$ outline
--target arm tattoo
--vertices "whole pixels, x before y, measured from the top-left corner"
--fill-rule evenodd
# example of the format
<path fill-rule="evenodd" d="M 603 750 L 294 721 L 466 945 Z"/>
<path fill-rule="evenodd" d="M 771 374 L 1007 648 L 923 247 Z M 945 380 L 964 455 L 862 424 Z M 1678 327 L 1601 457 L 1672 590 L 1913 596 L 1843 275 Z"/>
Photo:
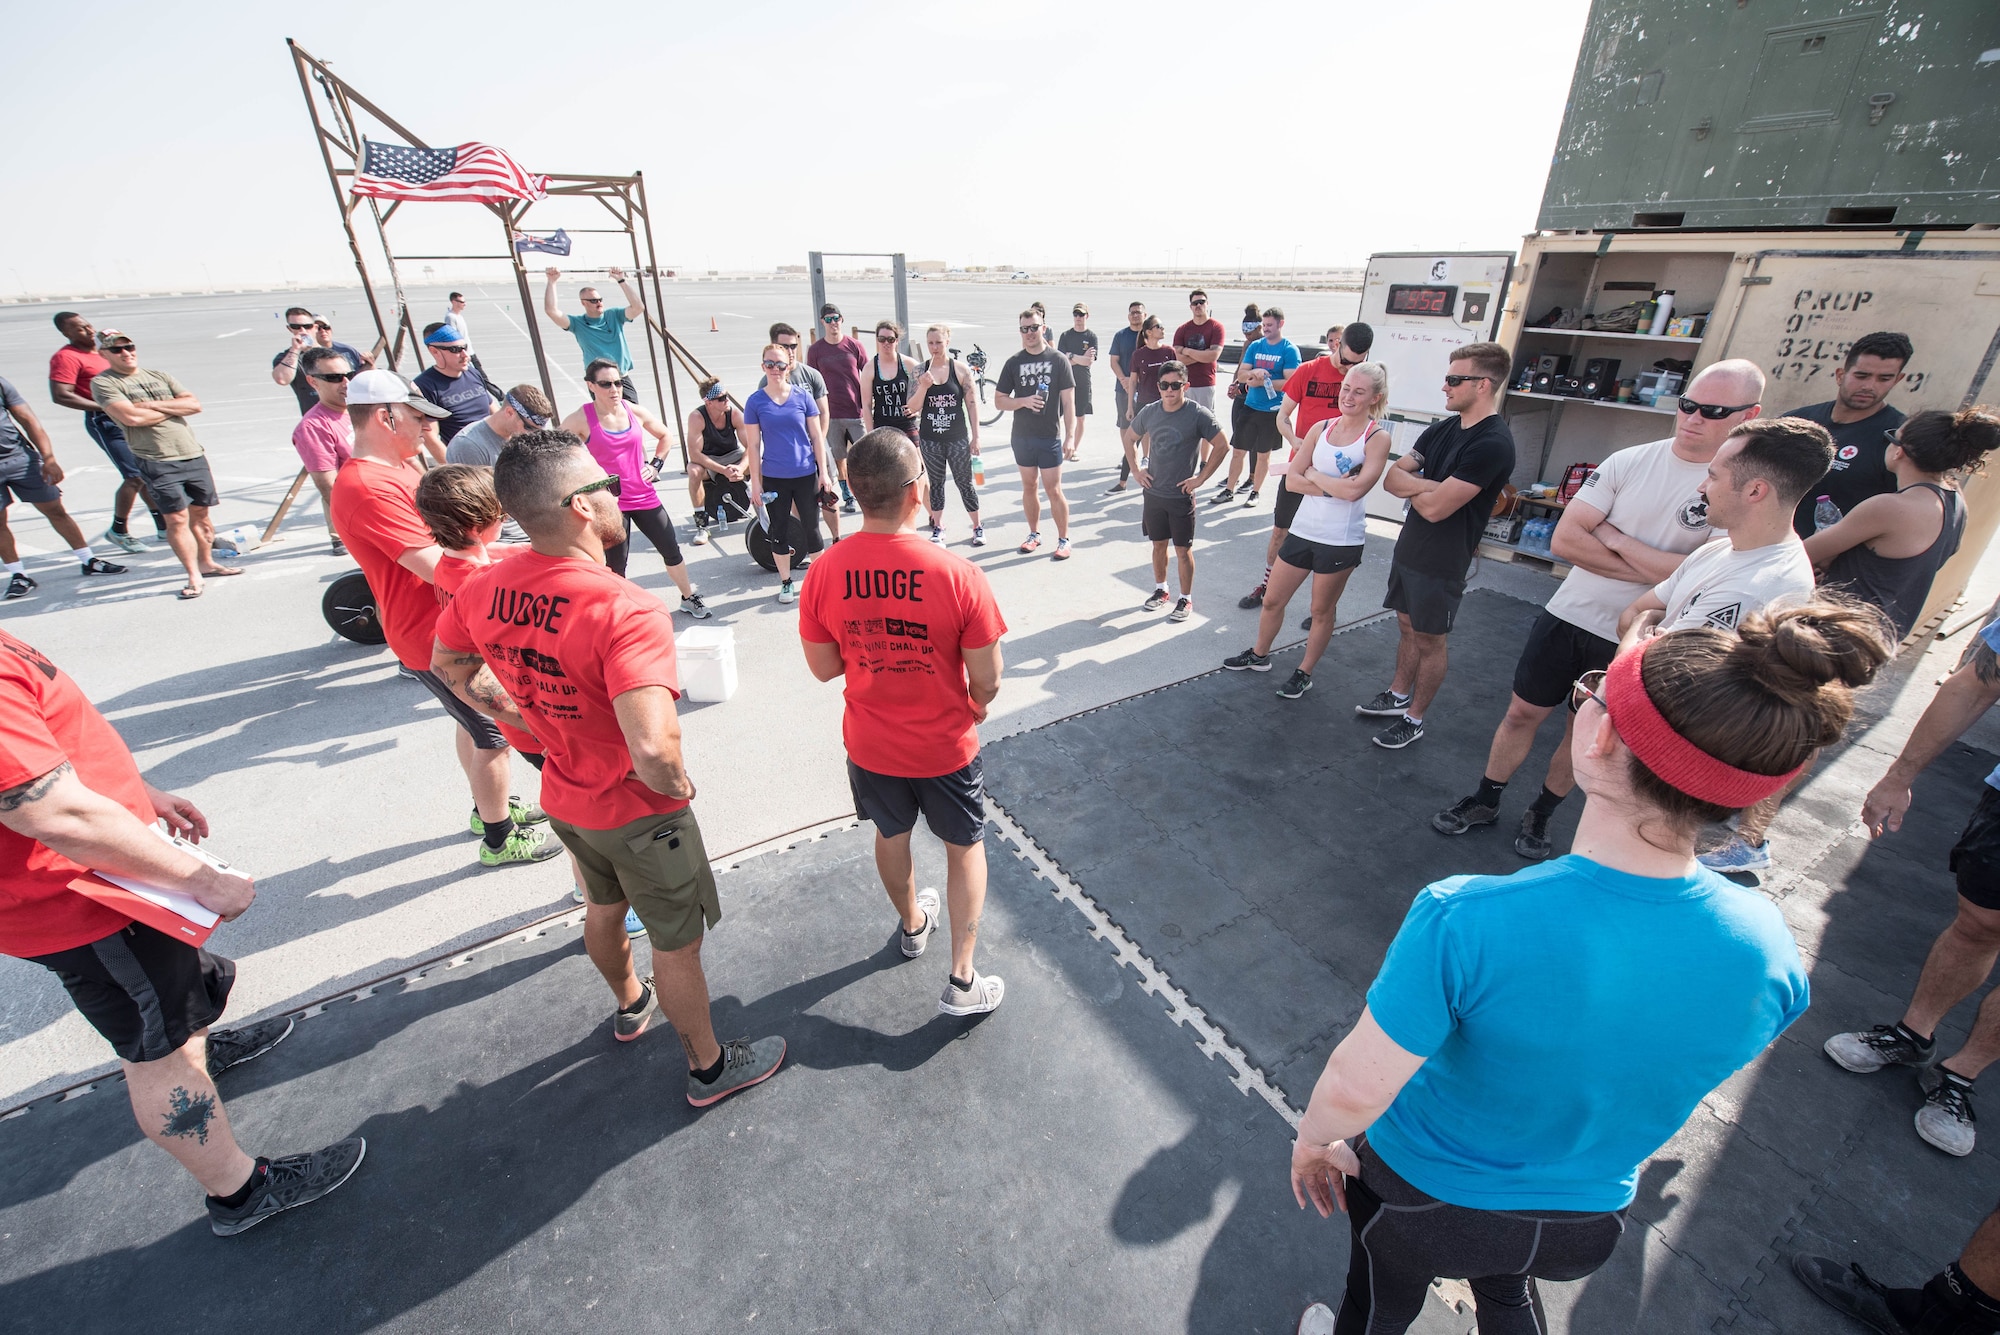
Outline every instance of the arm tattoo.
<path fill-rule="evenodd" d="M 1990 686 L 2000 681 L 2000 657 L 1991 645 L 1982 640 L 1978 644 L 1972 660 L 1975 672 L 1981 682 Z M 4 803 L 5 795 L 0 793 L 0 803 Z"/>
<path fill-rule="evenodd" d="M 209 1093 L 199 1093 L 191 1096 L 184 1087 L 176 1086 L 169 1095 L 169 1112 L 163 1118 L 162 1134 L 178 1138 L 194 1137 L 201 1146 L 206 1144 L 210 1124 L 215 1112 L 215 1098 Z"/>
<path fill-rule="evenodd" d="M 517 712 L 514 702 L 493 676 L 488 668 L 482 666 L 475 672 L 465 686 L 465 692 L 474 702 L 486 709 L 511 715 Z"/>
<path fill-rule="evenodd" d="M 73 773 L 72 765 L 65 761 L 49 772 L 26 783 L 0 792 L 0 812 L 12 812 L 45 796 L 63 778 Z"/>

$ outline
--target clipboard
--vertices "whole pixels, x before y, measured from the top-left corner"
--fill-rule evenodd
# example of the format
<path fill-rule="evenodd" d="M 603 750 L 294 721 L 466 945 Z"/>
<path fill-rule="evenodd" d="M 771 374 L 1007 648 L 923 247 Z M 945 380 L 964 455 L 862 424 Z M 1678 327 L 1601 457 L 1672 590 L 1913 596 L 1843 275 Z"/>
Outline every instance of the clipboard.
<path fill-rule="evenodd" d="M 221 918 L 186 895 L 134 879 L 87 871 L 69 882 L 70 889 L 171 937 L 195 946 L 205 945 Z M 161 840 L 218 870 L 235 871 L 229 865 L 202 848 L 167 833 L 156 824 L 150 827 Z"/>

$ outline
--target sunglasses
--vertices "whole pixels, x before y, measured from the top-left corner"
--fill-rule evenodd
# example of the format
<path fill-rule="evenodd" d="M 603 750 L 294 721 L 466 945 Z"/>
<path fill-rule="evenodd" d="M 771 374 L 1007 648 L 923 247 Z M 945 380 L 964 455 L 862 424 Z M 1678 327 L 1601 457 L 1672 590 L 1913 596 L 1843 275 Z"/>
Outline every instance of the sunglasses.
<path fill-rule="evenodd" d="M 888 344 L 897 342 L 897 336 L 892 333 L 882 332 L 884 333 L 878 333 L 877 338 L 878 343 L 883 343 Z"/>
<path fill-rule="evenodd" d="M 311 323 L 297 324 L 299 323 L 288 323 L 287 328 L 292 331 L 297 332 L 304 332 L 312 330 L 316 326 Z"/>
<path fill-rule="evenodd" d="M 839 316 L 827 316 L 822 318 L 822 322 L 829 325 L 836 325 L 843 322 L 843 317 Z"/>
<path fill-rule="evenodd" d="M 316 321 L 312 328 L 331 332 L 331 326 L 323 321 Z"/>
<path fill-rule="evenodd" d="M 1607 674 L 1604 670 L 1594 670 L 1584 674 L 1573 683 L 1569 698 L 1569 709 L 1572 714 L 1579 712 L 1585 700 L 1593 700 L 1608 711 L 1608 704 L 1599 693 Z"/>
<path fill-rule="evenodd" d="M 796 352 L 798 345 L 796 342 L 778 342 L 776 345 L 790 352 Z"/>
<path fill-rule="evenodd" d="M 599 388 L 612 388 L 621 386 L 620 380 L 606 380 L 594 379 L 589 382 L 592 386 Z"/>
<path fill-rule="evenodd" d="M 1756 406 L 1755 403 L 1731 406 L 1700 403 L 1690 398 L 1680 397 L 1678 401 L 1679 412 L 1686 415 L 1698 415 L 1709 420 L 1719 420 Z"/>
<path fill-rule="evenodd" d="M 1030 325 L 1023 325 L 1019 327 L 1019 332 L 1023 334 L 1028 334 L 1038 332 L 1042 326 L 1032 324 Z"/>
<path fill-rule="evenodd" d="M 352 371 L 340 373 L 307 373 L 308 378 L 333 383 L 349 381 L 359 373 Z"/>
<path fill-rule="evenodd" d="M 123 343 L 108 347 L 104 350 L 109 354 L 128 353 L 136 353 L 136 344 L 130 343 Z"/>
<path fill-rule="evenodd" d="M 911 486 L 925 481 L 926 477 L 926 473 L 920 473 L 904 483 L 901 488 L 906 489 Z"/>
<path fill-rule="evenodd" d="M 789 362 L 784 360 L 776 359 L 765 359 L 761 361 L 761 366 L 767 370 L 782 370 L 789 366 Z"/>
<path fill-rule="evenodd" d="M 1444 378 L 1445 384 L 1449 387 L 1455 388 L 1472 381 L 1490 381 L 1492 377 L 1483 375 L 1463 375 L 1447 374 Z"/>
<path fill-rule="evenodd" d="M 468 350 L 468 345 L 433 345 L 433 351 L 437 353 L 447 353 L 457 355 L 465 354 Z"/>
<path fill-rule="evenodd" d="M 587 306 L 604 304 L 603 299 L 599 298 L 581 298 L 582 304 Z"/>
<path fill-rule="evenodd" d="M 1178 392 L 1186 386 L 1184 381 L 1163 381 L 1158 382 L 1157 388 L 1162 392 L 1173 391 Z"/>
<path fill-rule="evenodd" d="M 1339 364 L 1343 367 L 1351 367 L 1359 365 L 1366 360 L 1365 356 L 1359 357 L 1349 360 L 1344 346 L 1337 355 Z"/>
<path fill-rule="evenodd" d="M 599 491 L 609 491 L 614 498 L 621 496 L 621 481 L 618 475 L 611 474 L 576 489 L 562 498 L 561 504 L 567 507 L 576 497 Z"/>
<path fill-rule="evenodd" d="M 1195 299 L 1190 301 L 1190 307 L 1206 307 L 1209 303 L 1203 299 Z"/>

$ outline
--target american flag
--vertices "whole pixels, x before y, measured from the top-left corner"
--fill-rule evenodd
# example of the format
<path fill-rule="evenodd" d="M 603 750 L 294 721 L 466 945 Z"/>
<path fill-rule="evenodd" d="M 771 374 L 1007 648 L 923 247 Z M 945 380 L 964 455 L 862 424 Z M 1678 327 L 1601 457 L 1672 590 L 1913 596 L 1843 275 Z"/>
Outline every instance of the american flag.
<path fill-rule="evenodd" d="M 503 151 L 483 143 L 468 143 L 450 148 L 419 148 L 366 140 L 361 167 L 353 182 L 353 194 L 399 200 L 485 202 L 501 199 L 541 200 L 547 197 L 548 176 L 528 174 Z"/>

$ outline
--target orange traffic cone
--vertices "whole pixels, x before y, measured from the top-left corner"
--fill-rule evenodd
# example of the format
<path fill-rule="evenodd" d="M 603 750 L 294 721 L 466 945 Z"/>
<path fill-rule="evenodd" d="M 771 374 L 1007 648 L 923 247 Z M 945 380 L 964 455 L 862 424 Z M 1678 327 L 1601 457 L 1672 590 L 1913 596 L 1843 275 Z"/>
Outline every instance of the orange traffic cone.
<path fill-rule="evenodd" d="M 712 314 L 711 319 L 711 327 L 710 332 L 719 332 L 719 327 L 716 318 Z"/>

